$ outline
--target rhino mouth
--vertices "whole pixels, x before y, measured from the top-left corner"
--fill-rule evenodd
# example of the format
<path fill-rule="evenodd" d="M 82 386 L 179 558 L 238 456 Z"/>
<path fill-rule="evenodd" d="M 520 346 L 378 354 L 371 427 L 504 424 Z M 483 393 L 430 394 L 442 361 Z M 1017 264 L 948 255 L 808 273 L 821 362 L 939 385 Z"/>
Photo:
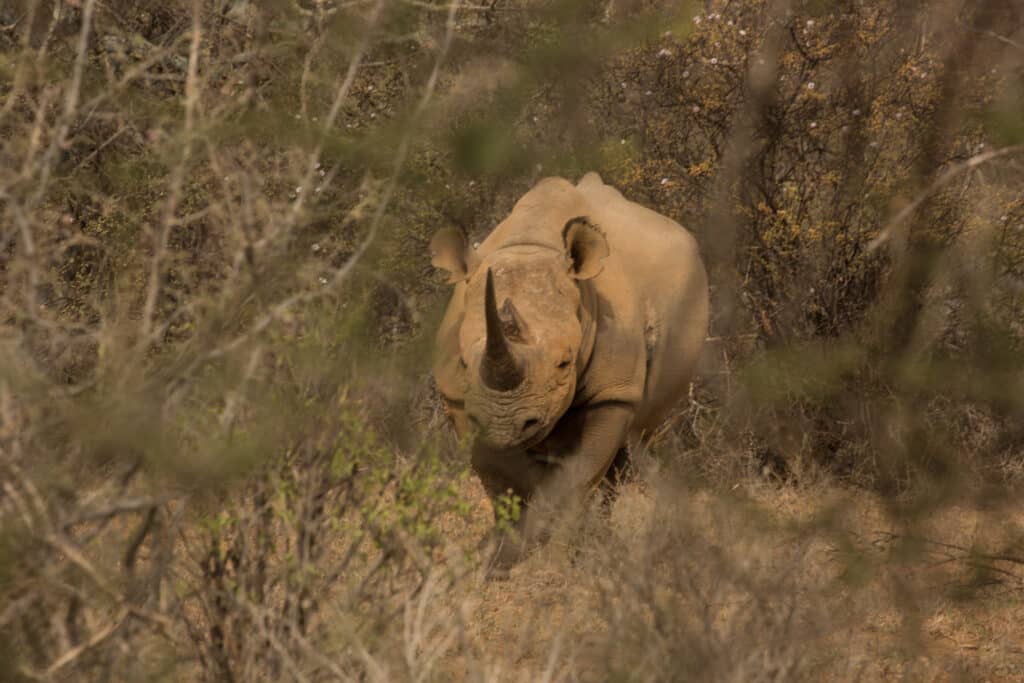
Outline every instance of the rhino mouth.
<path fill-rule="evenodd" d="M 554 427 L 554 424 L 549 424 L 534 435 L 522 443 L 521 447 L 529 451 L 539 449 L 544 450 L 546 445 L 545 443 L 549 438 Z"/>
<path fill-rule="evenodd" d="M 512 452 L 526 452 L 532 456 L 538 453 L 546 452 L 546 447 L 544 443 L 550 434 L 551 429 L 546 429 L 526 439 L 518 440 L 508 440 L 489 438 L 486 433 L 481 434 L 483 442 L 498 450 Z"/>
<path fill-rule="evenodd" d="M 557 456 L 545 451 L 540 451 L 535 449 L 531 449 L 527 451 L 530 458 L 534 463 L 548 466 L 557 464 L 560 460 Z"/>
<path fill-rule="evenodd" d="M 531 440 L 533 442 L 524 445 L 524 449 L 527 455 L 536 463 L 549 465 L 554 464 L 560 459 L 558 455 L 552 447 L 552 445 L 547 439 L 548 434 L 543 434 Z"/>

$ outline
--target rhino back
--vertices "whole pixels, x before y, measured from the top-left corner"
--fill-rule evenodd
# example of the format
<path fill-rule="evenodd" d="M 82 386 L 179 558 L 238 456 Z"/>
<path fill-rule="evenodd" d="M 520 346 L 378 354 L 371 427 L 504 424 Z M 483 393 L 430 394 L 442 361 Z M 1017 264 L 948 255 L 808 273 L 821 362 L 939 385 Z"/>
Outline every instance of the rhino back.
<path fill-rule="evenodd" d="M 573 184 L 561 178 L 551 177 L 542 180 L 518 200 L 509 216 L 492 231 L 479 247 L 478 253 L 481 260 L 485 259 L 496 250 L 510 246 L 530 244 L 541 245 L 560 250 L 564 249 L 563 230 L 567 222 L 576 217 L 587 215 L 589 208 L 586 198 Z"/>

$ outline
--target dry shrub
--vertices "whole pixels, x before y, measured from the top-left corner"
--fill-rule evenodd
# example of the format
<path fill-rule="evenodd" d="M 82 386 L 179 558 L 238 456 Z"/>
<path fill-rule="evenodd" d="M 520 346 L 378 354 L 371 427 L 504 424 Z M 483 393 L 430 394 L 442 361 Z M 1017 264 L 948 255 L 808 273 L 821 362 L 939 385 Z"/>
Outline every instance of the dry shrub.
<path fill-rule="evenodd" d="M 319 603 L 333 599 L 357 625 L 348 642 L 370 643 L 391 620 L 366 606 L 401 603 L 431 571 L 439 541 L 430 520 L 461 507 L 450 491 L 460 469 L 440 459 L 427 436 L 408 451 L 410 424 L 377 437 L 382 394 L 393 411 L 406 378 L 377 393 L 372 380 L 398 377 L 403 360 L 369 332 L 395 312 L 373 304 L 390 284 L 361 262 L 388 219 L 414 130 L 377 158 L 334 135 L 345 119 L 377 106 L 353 96 L 361 66 L 405 41 L 396 31 L 403 18 L 381 4 L 339 17 L 331 6 L 258 8 L 248 3 L 186 2 L 155 8 L 89 0 L 79 3 L 26 2 L 4 12 L 3 84 L 0 264 L 2 459 L 4 678 L 21 679 L 111 678 L 126 681 L 172 674 L 226 680 L 362 674 L 370 664 L 351 655 L 330 660 L 319 654 L 325 631 Z M 433 96 L 455 26 L 425 10 L 412 19 L 444 39 L 415 56 L 427 69 L 388 100 L 420 113 Z M 348 168 L 358 157 L 369 161 L 358 173 Z M 40 34 L 38 17 L 52 19 Z M 298 110 L 283 100 L 298 95 Z"/>
<path fill-rule="evenodd" d="M 621 490 L 609 521 L 595 509 L 590 518 L 568 520 L 548 553 L 534 558 L 514 575 L 507 593 L 488 589 L 477 622 L 487 624 L 476 636 L 511 659 L 531 665 L 546 661 L 553 646 L 560 680 L 590 681 L 735 680 L 853 680 L 1015 677 L 1024 669 L 1024 659 L 1019 648 L 1020 590 L 1024 576 L 1020 509 L 1012 503 L 984 510 L 951 504 L 924 522 L 912 515 L 894 514 L 887 499 L 857 489 L 818 482 L 784 488 L 748 476 L 724 490 L 695 483 L 689 468 L 641 455 L 636 479 Z M 507 608 L 509 623 L 490 624 L 485 616 L 506 599 L 521 603 Z M 528 646 L 510 645 L 529 630 Z"/>
<path fill-rule="evenodd" d="M 615 59 L 603 78 L 594 79 L 593 97 L 602 125 L 600 146 L 616 181 L 630 193 L 680 218 L 700 236 L 712 273 L 714 318 L 705 380 L 715 403 L 730 406 L 731 432 L 756 435 L 751 450 L 785 454 L 791 469 L 820 469 L 891 491 L 919 478 L 1001 479 L 1007 449 L 1020 451 L 1013 427 L 1000 439 L 936 432 L 936 424 L 969 426 L 961 411 L 986 417 L 969 425 L 985 430 L 1020 412 L 1019 250 L 1022 236 L 1019 209 L 1021 127 L 1005 114 L 1020 95 L 1024 70 L 1018 40 L 996 28 L 1021 26 L 1020 7 L 1006 2 L 907 4 L 862 3 L 709 3 L 685 25 Z M 752 347 L 770 352 L 752 357 Z M 944 406 L 953 411 L 936 420 Z"/>

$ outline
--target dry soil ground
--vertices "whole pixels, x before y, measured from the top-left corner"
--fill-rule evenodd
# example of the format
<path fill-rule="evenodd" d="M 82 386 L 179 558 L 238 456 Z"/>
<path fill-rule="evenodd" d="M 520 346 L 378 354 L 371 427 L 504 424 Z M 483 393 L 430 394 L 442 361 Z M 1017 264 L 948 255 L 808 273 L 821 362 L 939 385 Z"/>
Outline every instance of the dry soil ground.
<path fill-rule="evenodd" d="M 1005 547 L 1020 547 L 1024 506 L 995 506 L 989 510 L 953 506 L 914 524 L 896 520 L 885 504 L 867 493 L 819 483 L 812 487 L 777 485 L 751 480 L 725 492 L 691 491 L 655 472 L 622 490 L 609 520 L 594 519 L 567 531 L 515 569 L 508 581 L 487 581 L 478 575 L 453 589 L 420 599 L 420 608 L 440 624 L 451 620 L 476 656 L 439 656 L 442 678 L 502 680 L 963 680 L 1018 681 L 1024 679 L 1024 564 L 1005 554 Z M 472 525 L 453 519 L 446 530 L 457 547 L 474 546 L 490 522 L 490 506 L 477 482 L 469 480 L 464 493 L 475 505 Z"/>

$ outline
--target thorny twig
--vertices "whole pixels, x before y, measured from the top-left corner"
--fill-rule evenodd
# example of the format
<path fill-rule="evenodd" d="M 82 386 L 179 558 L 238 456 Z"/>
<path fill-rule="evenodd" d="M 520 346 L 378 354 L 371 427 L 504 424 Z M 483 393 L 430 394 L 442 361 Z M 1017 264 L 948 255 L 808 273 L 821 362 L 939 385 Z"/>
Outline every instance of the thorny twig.
<path fill-rule="evenodd" d="M 960 545 L 922 537 L 885 531 L 877 531 L 875 545 L 889 546 L 900 542 L 923 545 L 933 553 L 939 553 L 944 558 L 939 564 L 957 562 L 973 568 L 994 572 L 1024 587 L 1024 575 L 999 566 L 998 563 L 1024 567 L 1024 555 L 1016 555 L 1008 553 L 994 553 L 982 552 Z"/>
<path fill-rule="evenodd" d="M 226 355 L 262 332 L 297 306 L 315 301 L 337 290 L 361 260 L 376 239 L 383 219 L 387 212 L 402 173 L 415 130 L 410 126 L 404 132 L 398 146 L 391 176 L 379 198 L 366 235 L 352 254 L 333 273 L 326 286 L 318 290 L 298 292 L 280 302 L 247 329 L 226 343 L 204 354 L 201 360 L 212 360 Z M 421 117 L 433 96 L 440 75 L 440 71 L 453 40 L 458 2 L 450 4 L 445 39 L 439 52 L 421 98 L 414 112 L 414 120 Z M 311 158 L 304 181 L 293 204 L 291 223 L 295 220 L 316 171 L 321 144 Z M 350 83 L 349 77 L 354 78 L 354 70 L 350 69 L 329 116 L 327 121 L 333 121 L 339 110 Z"/>
<path fill-rule="evenodd" d="M 153 332 L 157 304 L 161 290 L 162 266 L 171 229 L 181 200 L 182 188 L 191 158 L 196 114 L 200 96 L 199 83 L 199 63 L 202 32 L 200 9 L 200 0 L 192 0 L 192 24 L 188 67 L 185 87 L 183 143 L 181 156 L 172 172 L 168 193 L 161 216 L 160 224 L 156 227 L 150 270 L 143 311 L 139 344 L 144 347 L 156 341 Z"/>
<path fill-rule="evenodd" d="M 895 230 L 937 191 L 947 185 L 959 175 L 994 160 L 1024 151 L 1024 145 L 1014 145 L 976 155 L 947 169 L 926 188 L 910 203 L 895 215 L 867 246 L 867 252 L 875 251 L 892 237 Z"/>

